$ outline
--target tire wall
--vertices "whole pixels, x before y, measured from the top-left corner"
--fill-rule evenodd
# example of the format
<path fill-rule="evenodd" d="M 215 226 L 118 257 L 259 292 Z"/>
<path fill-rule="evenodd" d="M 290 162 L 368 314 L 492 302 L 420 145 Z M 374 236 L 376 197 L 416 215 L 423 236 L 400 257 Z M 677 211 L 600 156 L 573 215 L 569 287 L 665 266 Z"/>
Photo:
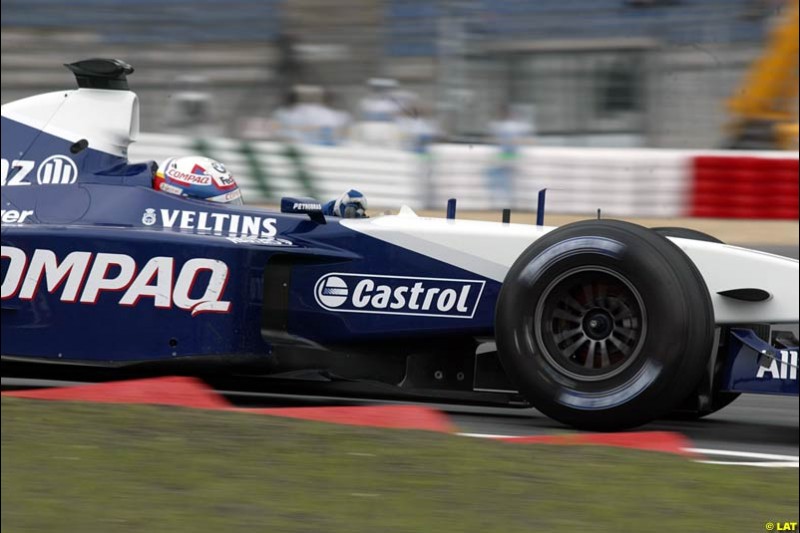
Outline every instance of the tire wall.
<path fill-rule="evenodd" d="M 710 155 L 693 157 L 691 172 L 692 180 L 691 203 L 691 216 L 702 217 L 761 219 L 798 219 L 798 158 L 774 158 L 734 155 L 726 156 Z"/>
<path fill-rule="evenodd" d="M 507 208 L 534 211 L 538 191 L 547 187 L 547 208 L 551 213 L 590 214 L 601 208 L 608 216 L 753 218 L 798 219 L 798 152 L 701 152 L 680 150 L 524 147 L 512 158 L 502 158 L 495 147 L 483 145 L 435 144 L 425 155 L 389 147 L 291 145 L 273 142 L 236 140 L 223 138 L 203 139 L 174 135 L 143 134 L 130 150 L 130 160 L 162 160 L 167 157 L 201 153 L 220 160 L 232 169 L 249 203 L 274 202 L 283 196 L 306 194 L 327 200 L 352 187 L 364 191 L 373 207 L 396 207 L 404 203 L 414 208 L 444 208 L 448 198 L 457 197 L 460 210 L 479 210 Z"/>

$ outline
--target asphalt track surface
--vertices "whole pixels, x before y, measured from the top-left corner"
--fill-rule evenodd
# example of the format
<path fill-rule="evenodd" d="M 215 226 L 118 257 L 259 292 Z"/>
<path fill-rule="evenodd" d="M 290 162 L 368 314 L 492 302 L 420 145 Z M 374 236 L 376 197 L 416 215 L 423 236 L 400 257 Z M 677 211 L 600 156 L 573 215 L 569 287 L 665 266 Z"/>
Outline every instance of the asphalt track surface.
<path fill-rule="evenodd" d="M 745 461 L 749 455 L 770 454 L 793 458 L 796 465 L 799 448 L 798 440 L 799 434 L 800 404 L 796 397 L 744 395 L 725 409 L 699 420 L 659 420 L 637 429 L 637 431 L 676 431 L 690 438 L 695 448 L 740 452 L 746 454 L 730 461 Z M 425 403 L 419 404 L 436 408 L 447 413 L 460 432 L 469 434 L 515 436 L 540 435 L 563 433 L 571 430 L 532 409 L 488 407 Z M 245 403 L 252 406 L 349 405 L 400 403 L 395 401 L 316 396 L 299 396 L 265 392 L 261 393 L 249 392 Z M 53 386 L 73 384 L 50 381 L 33 381 L 3 376 L 3 388 L 26 386 Z M 767 252 L 798 258 L 798 247 L 752 246 Z M 235 401 L 242 396 L 238 391 L 222 391 Z M 757 461 L 770 461 L 770 457 L 757 458 Z"/>
<path fill-rule="evenodd" d="M 685 435 L 691 439 L 695 448 L 720 449 L 741 452 L 798 456 L 798 399 L 794 397 L 782 397 L 743 395 L 728 407 L 703 419 L 694 421 L 672 420 L 659 420 L 637 429 L 637 431 L 674 431 Z M 449 410 L 452 419 L 462 432 L 471 433 L 507 435 L 533 435 L 550 434 L 564 431 L 564 427 L 532 409 L 519 410 L 476 408 Z"/>
<path fill-rule="evenodd" d="M 683 420 L 671 419 L 657 420 L 634 431 L 674 431 L 689 437 L 695 448 L 699 448 L 742 452 L 746 454 L 770 454 L 797 457 L 800 447 L 798 439 L 799 433 L 800 405 L 797 397 L 784 397 L 757 395 L 743 395 L 727 407 L 700 420 Z M 531 408 L 511 408 L 419 403 L 446 412 L 461 433 L 491 436 L 525 436 L 564 433 L 572 430 Z M 256 394 L 251 393 L 247 403 L 252 406 L 296 406 L 329 405 L 333 403 L 340 405 L 353 405 L 399 403 L 395 401 L 333 398 L 314 396 L 291 396 L 270 393 Z"/>
<path fill-rule="evenodd" d="M 745 247 L 756 249 L 775 254 L 793 258 L 794 259 L 798 259 L 800 254 L 800 249 L 796 246 L 765 246 L 751 245 Z"/>

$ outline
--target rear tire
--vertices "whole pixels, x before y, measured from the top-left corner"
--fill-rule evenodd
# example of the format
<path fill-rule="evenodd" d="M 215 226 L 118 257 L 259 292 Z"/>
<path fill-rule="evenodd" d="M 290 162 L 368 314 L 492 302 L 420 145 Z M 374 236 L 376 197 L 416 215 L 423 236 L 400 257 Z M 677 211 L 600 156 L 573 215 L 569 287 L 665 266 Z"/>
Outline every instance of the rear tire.
<path fill-rule="evenodd" d="M 540 411 L 557 420 L 579 428 L 597 430 L 618 430 L 641 425 L 671 411 L 695 390 L 704 372 L 713 345 L 714 325 L 713 308 L 703 278 L 689 258 L 669 240 L 646 228 L 621 221 L 593 220 L 566 225 L 543 236 L 522 253 L 506 276 L 497 304 L 495 324 L 498 353 L 505 370 L 520 392 Z"/>

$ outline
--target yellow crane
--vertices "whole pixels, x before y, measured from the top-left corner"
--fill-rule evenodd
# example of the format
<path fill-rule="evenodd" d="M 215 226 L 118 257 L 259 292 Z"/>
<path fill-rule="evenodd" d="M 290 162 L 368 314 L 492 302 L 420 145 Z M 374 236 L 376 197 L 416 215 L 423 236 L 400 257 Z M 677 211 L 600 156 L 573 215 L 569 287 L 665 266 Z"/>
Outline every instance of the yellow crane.
<path fill-rule="evenodd" d="M 788 0 L 784 15 L 770 34 L 764 53 L 753 63 L 736 93 L 728 102 L 728 106 L 734 117 L 731 134 L 733 147 L 756 148 L 775 147 L 787 149 L 796 149 L 798 144 L 798 14 L 798 0 Z"/>

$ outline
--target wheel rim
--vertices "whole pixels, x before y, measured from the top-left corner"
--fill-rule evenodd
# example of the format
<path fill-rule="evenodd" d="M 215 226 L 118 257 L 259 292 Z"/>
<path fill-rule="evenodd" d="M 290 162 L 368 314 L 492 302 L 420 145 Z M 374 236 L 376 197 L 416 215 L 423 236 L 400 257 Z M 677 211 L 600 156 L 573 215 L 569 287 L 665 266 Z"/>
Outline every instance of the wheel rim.
<path fill-rule="evenodd" d="M 630 281 L 620 274 L 602 267 L 580 267 L 563 273 L 548 285 L 539 298 L 535 311 L 533 329 L 540 352 L 557 371 L 577 381 L 596 381 L 608 379 L 624 371 L 638 358 L 646 335 L 647 321 L 644 304 L 639 293 Z"/>

